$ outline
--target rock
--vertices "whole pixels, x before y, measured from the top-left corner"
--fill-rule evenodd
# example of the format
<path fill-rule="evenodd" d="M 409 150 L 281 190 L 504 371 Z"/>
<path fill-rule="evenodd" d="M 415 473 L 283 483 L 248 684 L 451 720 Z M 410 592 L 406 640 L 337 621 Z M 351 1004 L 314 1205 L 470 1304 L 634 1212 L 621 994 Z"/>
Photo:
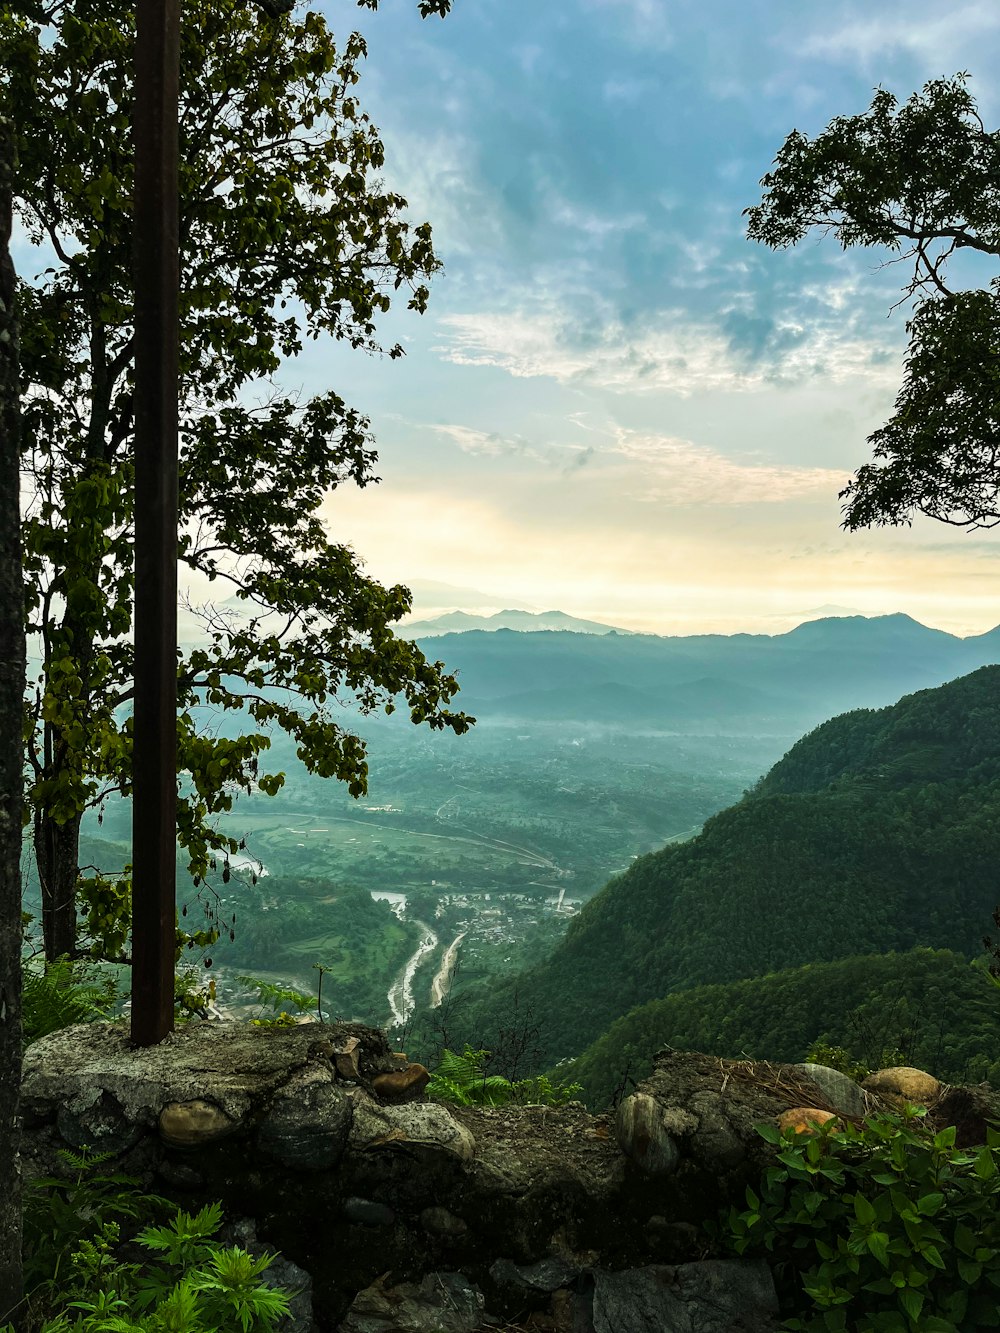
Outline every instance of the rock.
<path fill-rule="evenodd" d="M 676 1169 L 680 1159 L 680 1152 L 672 1136 L 665 1127 L 662 1106 L 653 1096 L 639 1092 L 626 1097 L 619 1106 L 615 1122 L 615 1132 L 618 1143 L 625 1155 L 649 1176 L 661 1177 L 672 1174 Z"/>
<path fill-rule="evenodd" d="M 359 1038 L 351 1036 L 347 1038 L 338 1046 L 332 1048 L 332 1056 L 338 1076 L 342 1079 L 354 1082 L 359 1078 Z"/>
<path fill-rule="evenodd" d="M 484 1295 L 460 1273 L 436 1272 L 426 1275 L 419 1284 L 405 1283 L 387 1289 L 383 1277 L 358 1294 L 338 1328 L 340 1333 L 474 1333 L 481 1325 L 485 1310 Z"/>
<path fill-rule="evenodd" d="M 863 1117 L 869 1109 L 863 1091 L 856 1081 L 840 1071 L 821 1065 L 807 1062 L 795 1066 L 819 1088 L 832 1109 L 841 1114 L 851 1117 Z"/>
<path fill-rule="evenodd" d="M 837 1117 L 831 1112 L 817 1108 L 799 1107 L 782 1112 L 777 1118 L 778 1127 L 783 1134 L 787 1128 L 793 1129 L 797 1134 L 806 1133 L 815 1133 L 817 1128 L 831 1121 L 836 1121 Z"/>
<path fill-rule="evenodd" d="M 22 1101 L 29 1114 L 44 1118 L 52 1109 L 79 1096 L 92 1104 L 105 1092 L 114 1098 L 128 1123 L 153 1126 L 166 1104 L 201 1098 L 217 1105 L 234 1121 L 243 1120 L 249 1110 L 275 1093 L 288 1079 L 291 1072 L 307 1062 L 309 1049 L 316 1043 L 316 1025 L 286 1028 L 261 1028 L 235 1021 L 187 1023 L 155 1046 L 133 1049 L 127 1023 L 92 1023 L 62 1029 L 32 1044 L 25 1053 Z M 335 1046 L 345 1044 L 348 1037 L 360 1038 L 361 1067 L 378 1070 L 389 1049 L 383 1033 L 354 1024 L 333 1024 L 326 1034 Z"/>
<path fill-rule="evenodd" d="M 199 1147 L 227 1136 L 237 1127 L 237 1122 L 231 1118 L 215 1103 L 202 1099 L 193 1099 L 188 1101 L 168 1103 L 161 1111 L 158 1122 L 160 1137 L 171 1146 L 189 1148 Z"/>
<path fill-rule="evenodd" d="M 258 1143 L 262 1150 L 293 1170 L 328 1170 L 339 1162 L 346 1147 L 352 1116 L 352 1104 L 345 1092 L 334 1085 L 331 1070 L 318 1064 L 312 1064 L 292 1077 L 275 1099 L 258 1132 Z"/>
<path fill-rule="evenodd" d="M 420 1214 L 420 1222 L 424 1229 L 431 1234 L 442 1237 L 455 1237 L 465 1235 L 469 1229 L 465 1221 L 445 1208 L 437 1206 L 431 1206 L 422 1210 Z"/>
<path fill-rule="evenodd" d="M 893 1067 L 872 1073 L 861 1083 L 864 1089 L 883 1097 L 899 1106 L 909 1103 L 924 1106 L 930 1106 L 941 1092 L 942 1086 L 938 1080 L 924 1071 L 909 1067 Z"/>
<path fill-rule="evenodd" d="M 989 1122 L 1000 1122 L 1000 1092 L 987 1083 L 977 1085 L 945 1088 L 935 1103 L 933 1113 L 935 1124 L 938 1128 L 954 1125 L 956 1129 L 956 1146 L 962 1148 L 982 1145 L 986 1143 Z"/>
<path fill-rule="evenodd" d="M 581 1265 L 558 1256 L 553 1256 L 529 1265 L 518 1265 L 504 1258 L 496 1260 L 489 1269 L 490 1277 L 498 1287 L 523 1294 L 534 1293 L 550 1293 L 575 1281 L 582 1270 Z"/>
<path fill-rule="evenodd" d="M 445 1106 L 430 1102 L 410 1103 L 399 1106 L 383 1106 L 359 1099 L 355 1104 L 354 1114 L 350 1132 L 350 1146 L 355 1151 L 370 1152 L 383 1150 L 404 1149 L 426 1160 L 447 1159 L 467 1164 L 475 1155 L 475 1140 L 470 1131 L 456 1121 Z"/>
<path fill-rule="evenodd" d="M 769 1333 L 777 1327 L 778 1302 L 771 1275 L 765 1264 L 748 1264 L 719 1260 L 675 1266 L 653 1266 L 616 1272 L 595 1271 L 592 1304 L 592 1327 L 595 1333 L 645 1333 L 654 1329 L 659 1333 Z"/>
<path fill-rule="evenodd" d="M 265 1286 L 281 1288 L 290 1298 L 289 1314 L 278 1326 L 281 1333 L 319 1333 L 313 1312 L 312 1279 L 308 1273 L 272 1247 L 258 1241 L 255 1221 L 249 1218 L 240 1218 L 224 1224 L 219 1238 L 225 1245 L 237 1245 L 256 1258 L 266 1254 L 272 1257 L 272 1262 L 263 1272 L 260 1280 Z"/>
<path fill-rule="evenodd" d="M 421 1097 L 430 1079 L 430 1073 L 423 1065 L 415 1063 L 398 1070 L 376 1074 L 372 1080 L 372 1086 L 377 1096 L 385 1102 L 396 1103 L 415 1100 Z"/>
<path fill-rule="evenodd" d="M 199 1190 L 205 1186 L 205 1178 L 202 1172 L 182 1162 L 178 1162 L 166 1158 L 157 1165 L 157 1174 L 165 1183 L 174 1188 L 184 1191 Z"/>
<path fill-rule="evenodd" d="M 350 1222 L 370 1227 L 382 1227 L 391 1226 L 395 1220 L 395 1212 L 389 1206 L 373 1200 L 353 1196 L 346 1199 L 343 1206 L 343 1214 Z"/>
<path fill-rule="evenodd" d="M 120 1105 L 112 1095 L 96 1088 L 89 1088 L 68 1099 L 57 1108 L 56 1123 L 62 1139 L 74 1149 L 88 1147 L 99 1152 L 109 1151 L 116 1155 L 123 1153 L 135 1144 L 142 1135 L 142 1127 L 128 1122 Z"/>

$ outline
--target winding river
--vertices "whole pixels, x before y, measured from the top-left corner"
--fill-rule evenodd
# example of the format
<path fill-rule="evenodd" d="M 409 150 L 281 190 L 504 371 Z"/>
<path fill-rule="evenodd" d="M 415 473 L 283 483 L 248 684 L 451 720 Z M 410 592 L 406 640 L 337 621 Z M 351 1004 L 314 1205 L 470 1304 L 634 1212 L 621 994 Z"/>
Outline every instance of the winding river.
<path fill-rule="evenodd" d="M 423 958 L 438 946 L 438 936 L 430 927 L 418 920 L 414 923 L 421 929 L 422 933 L 420 945 L 408 961 L 388 992 L 388 1000 L 395 1025 L 400 1025 L 406 1022 L 414 1008 L 412 985 L 414 975 Z"/>

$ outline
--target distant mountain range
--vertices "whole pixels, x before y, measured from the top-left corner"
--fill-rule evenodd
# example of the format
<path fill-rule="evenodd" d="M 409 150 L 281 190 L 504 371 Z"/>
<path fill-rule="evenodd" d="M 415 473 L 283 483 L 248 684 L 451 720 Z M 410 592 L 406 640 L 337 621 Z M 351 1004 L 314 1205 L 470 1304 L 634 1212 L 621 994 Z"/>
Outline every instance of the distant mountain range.
<path fill-rule="evenodd" d="M 903 614 L 869 618 L 854 616 L 820 618 L 780 634 L 701 635 L 677 637 L 619 633 L 468 631 L 436 636 L 426 650 L 456 672 L 463 688 L 458 703 L 482 724 L 568 723 L 612 726 L 624 731 L 686 731 L 727 730 L 799 734 L 836 713 L 860 707 L 881 707 L 912 691 L 941 685 L 981 666 L 1000 663 L 1000 628 L 965 639 L 925 626 Z"/>
<path fill-rule="evenodd" d="M 554 951 L 542 964 L 480 991 L 472 988 L 454 997 L 464 1025 L 488 1048 L 516 1002 L 544 1022 L 538 1044 L 547 1063 L 578 1054 L 628 1011 L 689 988 L 761 977 L 806 964 L 919 948 L 950 949 L 969 959 L 979 956 L 999 895 L 1000 842 L 1000 667 L 986 667 L 940 688 L 916 693 L 885 709 L 856 711 L 834 718 L 801 740 L 742 801 L 708 820 L 697 838 L 641 857 L 586 904 Z M 837 1013 L 818 1013 L 816 1035 L 832 1024 Z"/>
<path fill-rule="evenodd" d="M 560 631 L 599 635 L 612 634 L 631 634 L 632 632 L 596 622 L 578 618 L 557 610 L 536 613 L 517 609 L 506 609 L 488 616 L 474 614 L 459 610 L 449 612 L 434 618 L 401 625 L 400 632 L 411 638 L 426 637 L 477 630 L 496 631 L 500 629 L 525 632 Z"/>

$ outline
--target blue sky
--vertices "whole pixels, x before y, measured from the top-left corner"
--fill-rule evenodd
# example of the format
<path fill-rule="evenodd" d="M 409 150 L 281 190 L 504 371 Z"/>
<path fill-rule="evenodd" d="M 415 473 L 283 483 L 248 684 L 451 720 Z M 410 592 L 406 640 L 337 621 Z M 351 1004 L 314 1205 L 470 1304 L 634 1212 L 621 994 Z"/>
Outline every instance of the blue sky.
<path fill-rule="evenodd" d="M 381 487 L 333 496 L 326 507 L 333 533 L 354 546 L 374 575 L 414 586 L 418 611 L 454 605 L 552 607 L 658 633 L 781 628 L 815 607 L 834 604 L 873 614 L 899 610 L 962 634 L 1000 623 L 1000 565 L 996 540 L 932 525 L 849 537 L 839 529 L 838 491 L 867 453 L 865 437 L 889 415 L 900 377 L 905 311 L 887 317 L 904 277 L 874 252 L 843 253 L 831 238 L 776 255 L 745 240 L 741 210 L 759 199 L 758 181 L 791 128 L 815 134 L 834 116 L 864 111 L 877 83 L 905 98 L 928 79 L 967 70 L 988 126 L 1000 123 L 994 76 L 1000 54 L 1000 8 L 993 3 L 823 3 L 630 0 L 458 0 L 450 19 L 419 21 L 413 0 L 383 0 L 377 15 L 329 0 L 323 7 L 335 31 L 357 25 L 369 38 L 369 56 L 359 92 L 388 145 L 386 179 L 408 197 L 414 218 L 431 220 L 446 270 L 435 282 L 428 314 L 390 319 L 386 331 L 408 347 L 403 363 L 369 361 L 330 347 L 313 347 L 295 370 L 307 388 L 333 383 L 372 418 L 381 453 Z"/>
<path fill-rule="evenodd" d="M 413 587 L 417 615 L 448 609 L 553 608 L 631 628 L 664 633 L 778 631 L 831 604 L 871 615 L 900 611 L 960 634 L 1000 624 L 1000 539 L 923 522 L 910 529 L 848 535 L 841 531 L 837 493 L 868 454 L 865 438 L 889 416 L 901 376 L 906 310 L 889 313 L 905 277 L 882 253 L 841 251 L 833 239 L 809 238 L 793 251 L 775 254 L 746 240 L 742 210 L 760 199 L 759 181 L 792 128 L 815 135 L 836 115 L 863 112 L 877 83 L 905 98 L 927 80 L 967 69 L 987 127 L 999 126 L 1000 7 L 995 1 L 802 0 L 458 0 L 449 19 L 420 21 L 414 0 L 382 0 L 375 14 L 346 0 L 317 0 L 336 34 L 362 29 L 370 48 L 358 94 L 387 143 L 386 182 L 407 196 L 413 221 L 430 220 L 445 270 L 434 282 L 427 315 L 393 311 L 383 323 L 384 342 L 407 347 L 403 361 L 370 358 L 326 341 L 314 342 L 281 376 L 286 385 L 316 392 L 333 387 L 371 418 L 380 453 L 380 486 L 337 491 L 323 506 L 333 538 L 351 544 L 374 576 Z M 970 268 L 952 277 L 984 282 L 991 270 Z M 14 258 L 26 273 L 33 259 L 22 243 Z"/>

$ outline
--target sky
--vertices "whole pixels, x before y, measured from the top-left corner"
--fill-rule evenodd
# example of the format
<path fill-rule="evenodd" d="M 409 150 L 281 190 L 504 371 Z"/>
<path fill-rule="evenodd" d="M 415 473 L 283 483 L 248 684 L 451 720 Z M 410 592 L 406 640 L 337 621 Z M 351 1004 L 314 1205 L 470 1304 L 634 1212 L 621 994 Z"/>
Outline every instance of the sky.
<path fill-rule="evenodd" d="M 829 606 L 872 615 L 901 611 L 957 634 L 981 632 L 1000 622 L 1000 546 L 995 538 L 932 524 L 850 536 L 841 530 L 838 492 L 868 455 L 866 437 L 889 416 L 901 376 L 906 310 L 889 313 L 904 279 L 881 252 L 842 251 L 834 239 L 809 238 L 794 250 L 774 253 L 746 239 L 741 211 L 760 199 L 759 181 L 791 129 L 815 135 L 835 116 L 865 111 L 877 84 L 905 99 L 928 79 L 966 70 L 989 128 L 1000 123 L 994 75 L 1000 56 L 1000 8 L 991 0 L 960 3 L 758 0 L 458 0 L 449 19 L 420 21 L 414 0 L 383 0 L 375 15 L 340 0 L 321 0 L 334 32 L 359 27 L 370 48 L 358 95 L 385 137 L 387 182 L 407 196 L 414 221 L 429 219 L 443 263 L 426 315 L 390 316 L 384 329 L 408 349 L 404 361 L 370 359 L 325 344 L 311 345 L 294 370 L 306 389 L 335 386 L 370 417 L 380 453 L 380 487 L 338 491 L 324 506 L 333 537 L 352 545 L 374 576 L 413 587 L 418 614 L 447 609 L 551 608 L 655 633 L 776 631 Z"/>
<path fill-rule="evenodd" d="M 403 343 L 405 359 L 373 358 L 321 338 L 281 372 L 283 386 L 315 394 L 333 388 L 370 418 L 379 453 L 379 486 L 339 488 L 322 506 L 332 539 L 352 547 L 373 577 L 412 588 L 417 619 L 446 610 L 555 609 L 630 629 L 669 634 L 781 631 L 827 610 L 873 615 L 901 612 L 956 634 L 980 633 L 1000 623 L 1000 537 L 920 521 L 911 528 L 845 534 L 837 495 L 869 453 L 865 439 L 889 417 L 902 378 L 906 308 L 895 309 L 906 274 L 877 251 L 842 251 L 834 238 L 813 237 L 778 254 L 747 240 L 742 210 L 760 200 L 759 181 L 792 128 L 814 136 L 835 116 L 863 113 L 877 84 L 905 99 L 930 79 L 966 70 L 988 129 L 1000 125 L 1000 9 L 995 0 L 811 0 L 456 0 L 449 18 L 420 20 L 415 0 L 381 0 L 376 14 L 345 0 L 314 0 L 340 39 L 360 28 L 370 49 L 356 93 L 386 142 L 385 183 L 407 197 L 412 222 L 430 221 L 444 269 L 434 280 L 426 315 L 395 309 L 380 324 L 384 344 Z M 951 269 L 956 282 L 985 282 L 993 271 Z"/>

